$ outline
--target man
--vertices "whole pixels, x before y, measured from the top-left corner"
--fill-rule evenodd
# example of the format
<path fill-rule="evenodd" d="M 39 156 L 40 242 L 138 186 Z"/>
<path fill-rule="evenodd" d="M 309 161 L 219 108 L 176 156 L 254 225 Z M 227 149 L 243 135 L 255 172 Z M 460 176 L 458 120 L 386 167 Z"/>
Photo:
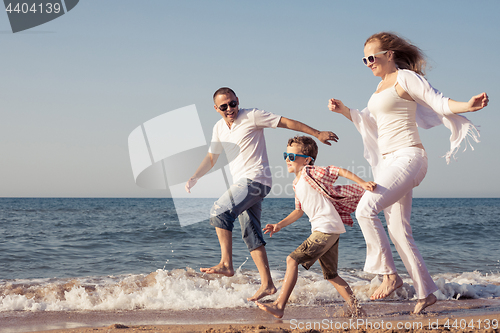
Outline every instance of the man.
<path fill-rule="evenodd" d="M 258 291 L 248 301 L 254 301 L 277 292 L 271 277 L 260 220 L 262 199 L 271 191 L 272 180 L 269 169 L 265 140 L 263 129 L 280 127 L 302 132 L 313 136 L 327 145 L 331 145 L 330 140 L 337 142 L 338 138 L 333 132 L 316 130 L 300 122 L 257 109 L 239 109 L 239 100 L 234 91 L 226 86 L 217 90 L 214 94 L 214 108 L 223 118 L 214 125 L 211 147 L 195 173 L 187 182 L 185 188 L 188 193 L 198 180 L 214 166 L 222 150 L 226 151 L 234 184 L 221 197 L 214 205 L 211 210 L 210 224 L 215 227 L 221 249 L 221 259 L 218 265 L 208 268 L 200 268 L 201 272 L 230 276 L 234 275 L 232 259 L 232 231 L 235 219 L 239 218 L 242 231 L 242 237 L 245 242 L 258 269 L 261 279 L 261 285 Z"/>

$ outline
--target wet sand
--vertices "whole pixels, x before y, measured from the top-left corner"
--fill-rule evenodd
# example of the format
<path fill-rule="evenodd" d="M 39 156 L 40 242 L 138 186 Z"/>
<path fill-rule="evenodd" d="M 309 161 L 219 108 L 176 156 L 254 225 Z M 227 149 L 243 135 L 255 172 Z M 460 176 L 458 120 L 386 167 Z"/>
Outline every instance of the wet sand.
<path fill-rule="evenodd" d="M 55 333 L 130 333 L 177 332 L 181 333 L 194 332 L 214 333 L 257 332 L 328 332 L 335 331 L 368 332 L 392 331 L 405 332 L 470 331 L 499 332 L 500 310 L 500 298 L 439 301 L 420 316 L 411 314 L 415 302 L 376 301 L 363 304 L 367 317 L 355 319 L 341 317 L 342 305 L 337 303 L 311 306 L 288 306 L 283 319 L 279 320 L 257 308 L 206 309 L 183 311 L 132 311 L 26 312 L 21 311 L 0 313 L 0 333 L 48 332 Z"/>

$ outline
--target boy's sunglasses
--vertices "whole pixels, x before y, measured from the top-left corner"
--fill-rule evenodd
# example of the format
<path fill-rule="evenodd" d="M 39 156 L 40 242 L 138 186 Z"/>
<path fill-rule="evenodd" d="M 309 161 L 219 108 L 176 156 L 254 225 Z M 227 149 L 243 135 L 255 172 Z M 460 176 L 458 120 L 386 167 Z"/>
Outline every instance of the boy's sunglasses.
<path fill-rule="evenodd" d="M 313 162 L 314 160 L 314 158 L 310 156 L 300 154 L 288 153 L 284 152 L 283 154 L 284 160 L 287 160 L 287 157 L 291 162 L 295 161 L 295 158 L 296 156 L 303 157 L 307 158 L 308 157 L 312 159 Z"/>
<path fill-rule="evenodd" d="M 362 59 L 364 64 L 367 66 L 370 64 L 374 63 L 376 58 L 375 56 L 380 54 L 384 54 L 389 51 L 382 51 L 377 53 L 367 56 L 369 57 L 363 57 Z"/>
<path fill-rule="evenodd" d="M 237 101 L 233 101 L 235 100 L 232 101 L 227 104 L 223 104 L 219 106 L 218 105 L 218 109 L 222 111 L 226 111 L 228 108 L 228 106 L 232 108 L 236 107 L 238 105 Z"/>

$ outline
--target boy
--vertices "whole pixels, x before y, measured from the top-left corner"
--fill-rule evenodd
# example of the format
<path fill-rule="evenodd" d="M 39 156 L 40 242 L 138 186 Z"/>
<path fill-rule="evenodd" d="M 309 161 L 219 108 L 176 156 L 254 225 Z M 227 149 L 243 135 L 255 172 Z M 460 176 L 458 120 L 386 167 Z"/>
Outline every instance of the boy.
<path fill-rule="evenodd" d="M 296 283 L 298 274 L 298 264 L 302 264 L 304 268 L 309 269 L 318 258 L 322 268 L 324 277 L 331 283 L 348 304 L 349 315 L 356 316 L 362 313 L 354 295 L 347 283 L 337 274 L 338 250 L 339 234 L 346 232 L 343 224 L 353 225 L 350 213 L 355 211 L 358 202 L 365 190 L 373 191 L 377 185 L 373 182 L 367 182 L 347 170 L 333 166 L 325 167 L 317 167 L 313 166 L 319 148 L 311 137 L 303 136 L 297 136 L 288 140 L 287 151 L 284 155 L 289 173 L 295 173 L 296 177 L 294 181 L 295 201 L 296 209 L 280 222 L 276 224 L 267 224 L 263 230 L 271 236 L 300 218 L 305 211 L 310 220 L 312 233 L 298 248 L 287 257 L 287 268 L 284 281 L 280 295 L 273 304 L 268 305 L 255 301 L 259 308 L 279 318 L 283 316 L 286 304 Z M 332 186 L 339 175 L 357 183 L 359 185 Z"/>

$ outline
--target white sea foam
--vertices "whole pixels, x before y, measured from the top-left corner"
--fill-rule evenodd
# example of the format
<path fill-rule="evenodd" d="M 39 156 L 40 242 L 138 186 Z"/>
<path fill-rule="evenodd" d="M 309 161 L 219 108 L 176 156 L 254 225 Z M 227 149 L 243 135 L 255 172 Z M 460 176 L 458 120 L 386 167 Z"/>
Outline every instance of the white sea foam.
<path fill-rule="evenodd" d="M 112 310 L 133 310 L 138 309 L 161 310 L 182 310 L 206 308 L 221 308 L 254 307 L 253 303 L 245 300 L 256 292 L 259 286 L 259 277 L 257 271 L 237 271 L 234 277 L 221 277 L 203 274 L 189 268 L 168 271 L 158 270 L 148 275 L 131 275 L 67 279 L 7 280 L 0 281 L 0 312 L 18 310 L 31 311 Z M 500 274 L 482 274 L 478 272 L 467 272 L 460 274 L 438 274 L 433 277 L 439 288 L 436 294 L 440 300 L 464 298 L 491 298 L 500 297 Z M 324 280 L 321 273 L 301 270 L 295 289 L 290 298 L 290 305 L 300 306 L 304 305 L 323 304 L 343 301 L 340 296 L 329 282 Z M 368 301 L 371 294 L 381 282 L 381 278 L 362 272 L 341 272 L 340 275 L 348 282 L 361 302 Z M 415 298 L 415 292 L 410 278 L 404 277 L 404 286 L 388 297 L 395 301 Z M 284 271 L 272 271 L 273 280 L 278 288 L 283 284 Z M 277 295 L 271 295 L 269 299 L 275 299 Z"/>
<path fill-rule="evenodd" d="M 500 297 L 500 273 L 488 274 L 482 274 L 479 272 L 467 272 L 460 274 L 439 274 L 433 277 L 440 290 L 436 294 L 440 300 L 446 299 L 473 298 L 487 298 Z"/>

